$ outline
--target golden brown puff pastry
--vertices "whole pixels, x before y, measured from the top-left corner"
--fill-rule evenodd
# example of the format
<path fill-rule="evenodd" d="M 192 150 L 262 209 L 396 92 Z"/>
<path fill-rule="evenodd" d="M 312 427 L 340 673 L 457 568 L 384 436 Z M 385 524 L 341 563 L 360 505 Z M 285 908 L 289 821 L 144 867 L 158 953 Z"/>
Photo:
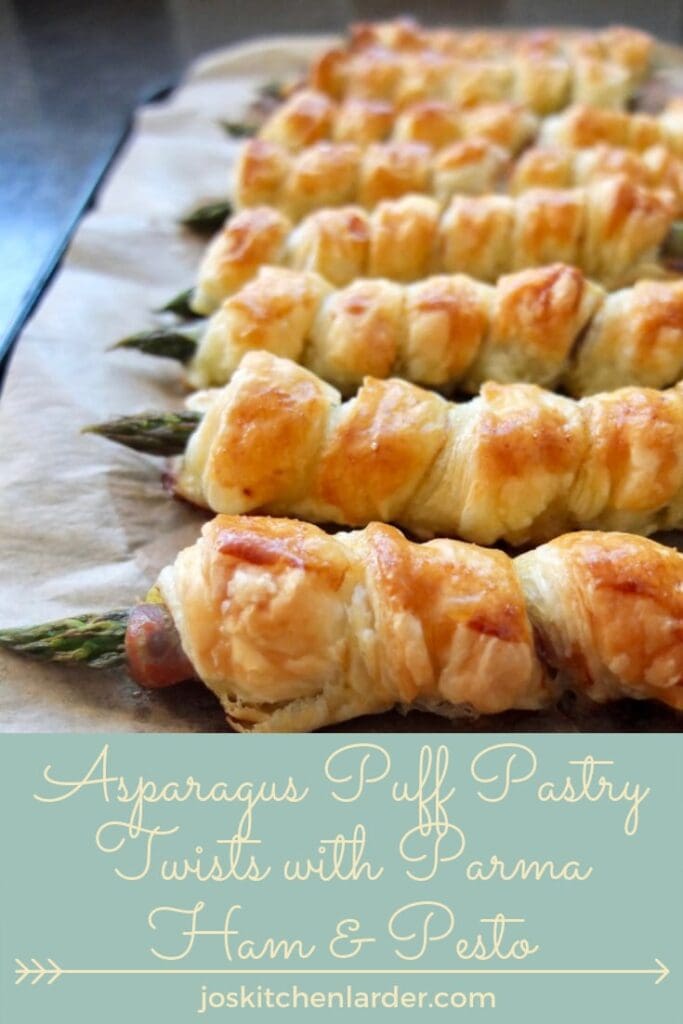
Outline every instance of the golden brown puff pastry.
<path fill-rule="evenodd" d="M 464 138 L 484 138 L 514 153 L 519 151 L 535 137 L 538 129 L 538 119 L 524 105 L 509 102 L 485 103 L 469 108 L 457 108 L 439 101 L 423 101 L 404 108 L 395 119 L 393 137 L 396 141 L 409 141 L 420 142 L 438 149 Z"/>
<path fill-rule="evenodd" d="M 381 47 L 389 50 L 406 51 L 432 50 L 470 58 L 488 58 L 511 52 L 512 40 L 510 34 L 488 30 L 474 30 L 462 31 L 445 28 L 425 28 L 412 18 L 400 17 L 389 21 L 377 22 L 358 22 L 349 27 L 347 48 L 352 51 Z"/>
<path fill-rule="evenodd" d="M 600 702 L 622 697 L 657 699 L 676 708 L 683 704 L 683 555 L 651 541 L 623 534 L 579 533 L 565 536 L 513 560 L 501 552 L 443 539 L 415 545 L 390 526 L 372 523 L 364 531 L 329 535 L 309 524 L 283 519 L 219 516 L 204 527 L 200 538 L 160 574 L 159 587 L 196 674 L 220 699 L 230 723 L 239 730 L 265 732 L 308 731 L 397 706 L 424 708 L 449 716 L 540 708 L 568 687 Z"/>
<path fill-rule="evenodd" d="M 231 514 L 259 511 L 345 525 L 361 525 L 373 521 L 395 522 L 419 536 L 455 536 L 487 545 L 503 540 L 515 545 L 541 541 L 579 527 L 627 530 L 643 534 L 683 525 L 683 384 L 665 392 L 631 387 L 574 401 L 526 384 L 485 384 L 478 397 L 460 405 L 400 380 L 367 378 L 355 398 L 342 404 L 340 393 L 297 364 L 262 351 L 247 353 L 227 387 L 202 398 L 209 405 L 177 469 L 176 491 L 199 506 Z"/>
<path fill-rule="evenodd" d="M 473 138 L 453 144 L 436 153 L 424 144 L 408 142 L 374 144 L 365 149 L 349 143 L 318 143 L 294 155 L 283 147 L 256 138 L 243 146 L 236 166 L 234 196 L 238 208 L 269 205 L 281 210 L 294 222 L 320 207 L 357 203 L 366 208 L 373 208 L 382 200 L 396 198 L 411 193 L 427 193 L 443 204 L 455 193 L 484 194 L 495 189 L 508 165 L 509 156 L 506 150 L 484 139 Z"/>
<path fill-rule="evenodd" d="M 600 31 L 552 30 L 547 29 L 517 32 L 497 32 L 489 30 L 475 30 L 465 31 L 446 28 L 426 29 L 411 18 L 398 18 L 390 21 L 354 24 L 349 29 L 348 50 L 355 51 L 378 47 L 396 51 L 411 51 L 430 50 L 468 59 L 495 58 L 509 58 L 512 52 L 528 52 L 550 56 L 577 55 L 615 62 L 626 67 L 637 81 L 647 74 L 654 51 L 654 39 L 647 33 L 626 26 L 610 26 Z"/>
<path fill-rule="evenodd" d="M 628 283 L 651 269 L 676 213 L 672 194 L 642 189 L 620 176 L 572 190 L 530 190 L 514 198 L 506 195 L 456 196 L 445 210 L 431 197 L 412 195 L 381 203 L 370 212 L 356 206 L 320 209 L 296 224 L 272 207 L 251 207 L 232 217 L 210 243 L 200 267 L 192 305 L 198 313 L 211 313 L 265 264 L 315 271 L 340 288 L 359 277 L 383 277 L 407 283 L 435 273 L 465 273 L 489 282 L 510 271 L 557 262 L 572 263 L 611 288 Z"/>
<path fill-rule="evenodd" d="M 608 701 L 624 695 L 657 699 L 679 710 L 683 708 L 683 555 L 673 549 L 630 534 L 581 532 L 562 537 L 515 559 L 514 567 L 522 585 L 539 652 L 545 661 L 562 673 L 574 689 L 582 691 L 595 701 Z"/>
<path fill-rule="evenodd" d="M 338 103 L 319 91 L 307 89 L 296 92 L 275 110 L 259 131 L 259 139 L 297 151 L 319 142 L 352 143 L 363 148 L 379 142 L 417 142 L 438 149 L 473 136 L 485 138 L 516 153 L 534 137 L 538 129 L 538 118 L 522 105 L 509 102 L 482 104 L 468 109 L 437 101 L 426 101 L 409 105 L 399 112 L 391 103 L 360 99 L 350 99 Z"/>
<path fill-rule="evenodd" d="M 358 716 L 387 710 L 396 705 L 425 707 L 448 714 L 494 713 L 513 708 L 537 709 L 547 702 L 550 694 L 545 672 L 536 654 L 523 594 L 512 560 L 501 553 L 442 539 L 425 545 L 409 543 L 396 529 L 375 523 L 362 532 L 329 536 L 310 524 L 283 520 L 220 516 L 205 526 L 198 542 L 180 553 L 174 564 L 163 571 L 158 584 L 181 637 L 182 645 L 200 679 L 219 697 L 231 724 L 241 729 L 261 731 L 308 731 Z"/>
<path fill-rule="evenodd" d="M 683 210 L 683 162 L 672 154 L 666 146 L 658 145 L 639 152 L 620 147 L 600 144 L 586 149 L 570 150 L 554 147 L 534 147 L 526 150 L 512 166 L 509 183 L 510 194 L 517 194 L 530 188 L 568 188 L 587 185 L 611 176 L 623 176 L 643 188 L 668 190 L 675 198 L 677 215 Z"/>
<path fill-rule="evenodd" d="M 366 375 L 381 378 L 396 376 L 448 393 L 458 390 L 475 393 L 486 380 L 508 383 L 525 381 L 552 388 L 559 386 L 576 397 L 629 385 L 664 388 L 683 378 L 683 280 L 638 282 L 634 287 L 607 293 L 572 266 L 556 264 L 503 276 L 494 287 L 463 275 L 431 277 L 407 286 L 381 279 L 360 279 L 337 291 L 316 273 L 268 267 L 225 302 L 208 322 L 188 374 L 194 387 L 226 384 L 246 352 L 259 348 L 301 363 L 346 394 L 354 393 Z"/>
<path fill-rule="evenodd" d="M 679 157 L 683 157 L 683 107 L 680 100 L 673 100 L 662 113 L 656 116 L 643 113 L 630 113 L 612 110 L 601 110 L 583 105 L 572 106 L 562 113 L 546 119 L 541 123 L 539 138 L 541 144 L 569 148 L 584 148 L 604 144 L 642 151 L 656 145 L 664 145 Z"/>
<path fill-rule="evenodd" d="M 383 100 L 401 106 L 428 99 L 438 99 L 465 105 L 510 99 L 527 105 L 535 112 L 543 116 L 560 110 L 572 103 L 584 103 L 591 106 L 622 109 L 635 91 L 637 83 L 629 69 L 621 64 L 581 51 L 570 54 L 557 54 L 533 47 L 518 47 L 505 59 L 473 60 L 431 51 L 405 52 L 376 47 L 354 52 L 338 49 L 328 51 L 313 64 L 308 85 L 337 99 L 357 98 Z"/>

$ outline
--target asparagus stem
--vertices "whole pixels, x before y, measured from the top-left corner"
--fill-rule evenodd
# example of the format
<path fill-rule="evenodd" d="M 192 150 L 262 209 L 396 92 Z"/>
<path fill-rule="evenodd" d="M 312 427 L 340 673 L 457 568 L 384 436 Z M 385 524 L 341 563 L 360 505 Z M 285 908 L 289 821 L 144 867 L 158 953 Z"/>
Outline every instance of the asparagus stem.
<path fill-rule="evenodd" d="M 204 236 L 210 236 L 219 230 L 232 211 L 232 205 L 227 200 L 203 205 L 197 208 L 181 220 L 182 225 L 197 234 Z"/>
<path fill-rule="evenodd" d="M 221 120 L 219 124 L 230 137 L 235 138 L 244 138 L 256 136 L 258 129 L 257 123 L 249 122 L 237 122 L 225 120 Z"/>
<path fill-rule="evenodd" d="M 665 258 L 676 261 L 683 261 L 683 219 L 673 222 L 662 247 L 662 253 Z"/>
<path fill-rule="evenodd" d="M 260 127 L 274 107 L 281 103 L 285 96 L 285 89 L 281 82 L 272 81 L 264 84 L 256 90 L 256 101 L 251 104 L 248 115 L 249 119 L 242 121 L 220 120 L 219 124 L 231 137 L 236 138 L 250 137 L 257 134 Z"/>
<path fill-rule="evenodd" d="M 194 356 L 198 347 L 199 337 L 204 328 L 204 321 L 200 321 L 196 326 L 179 329 L 174 327 L 153 329 L 131 335 L 122 339 L 112 346 L 112 350 L 121 349 L 136 349 L 142 352 L 153 356 L 174 359 L 183 364 L 187 364 Z"/>
<path fill-rule="evenodd" d="M 160 308 L 159 312 L 168 312 L 173 313 L 181 318 L 192 320 L 200 318 L 201 315 L 196 313 L 193 309 L 191 304 L 194 292 L 194 288 L 190 288 L 174 296 L 170 301 Z"/>
<path fill-rule="evenodd" d="M 27 628 L 0 630 L 0 646 L 36 660 L 86 664 L 95 668 L 107 668 L 125 663 L 125 635 L 130 609 L 118 609 L 104 614 L 87 614 Z"/>
<path fill-rule="evenodd" d="M 187 446 L 188 441 L 201 419 L 201 414 L 193 411 L 184 411 L 179 413 L 151 413 L 127 417 L 86 427 L 83 431 L 97 434 L 134 450 L 160 456 L 169 456 L 182 454 Z"/>
<path fill-rule="evenodd" d="M 274 80 L 265 83 L 257 89 L 257 94 L 260 98 L 280 101 L 284 98 L 283 84 Z"/>

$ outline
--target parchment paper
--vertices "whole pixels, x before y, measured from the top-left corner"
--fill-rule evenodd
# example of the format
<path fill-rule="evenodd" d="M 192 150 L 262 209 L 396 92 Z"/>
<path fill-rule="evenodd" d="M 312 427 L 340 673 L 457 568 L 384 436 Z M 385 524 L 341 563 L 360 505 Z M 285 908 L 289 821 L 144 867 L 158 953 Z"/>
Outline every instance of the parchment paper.
<path fill-rule="evenodd" d="M 229 140 L 216 120 L 242 118 L 258 83 L 298 72 L 329 39 L 320 38 L 264 40 L 219 52 L 197 62 L 168 102 L 138 111 L 132 136 L 100 194 L 96 210 L 83 219 L 63 265 L 15 350 L 0 404 L 0 450 L 2 489 L 0 496 L 0 626 L 29 625 L 79 612 L 127 607 L 146 592 L 160 570 L 182 546 L 193 541 L 203 520 L 197 511 L 162 494 L 159 461 L 78 432 L 82 426 L 112 416 L 158 408 L 178 408 L 186 391 L 176 364 L 123 352 L 104 354 L 113 341 L 156 322 L 151 311 L 191 284 L 204 245 L 178 230 L 177 218 L 202 202 L 225 197 L 238 142 Z M 159 691 L 141 691 L 121 673 L 37 664 L 0 652 L 0 731 L 9 732 L 215 731 L 227 728 L 216 700 L 198 683 Z M 681 722 L 661 709 L 631 705 L 596 713 L 514 714 L 455 725 L 427 715 L 388 715 L 352 723 L 345 730 L 507 729 L 675 729 Z"/>

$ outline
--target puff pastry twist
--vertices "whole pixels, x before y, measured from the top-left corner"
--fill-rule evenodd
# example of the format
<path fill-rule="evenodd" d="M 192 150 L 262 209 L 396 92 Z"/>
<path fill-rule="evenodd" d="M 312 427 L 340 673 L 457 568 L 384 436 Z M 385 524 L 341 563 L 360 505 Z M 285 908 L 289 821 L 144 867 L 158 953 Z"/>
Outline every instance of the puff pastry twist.
<path fill-rule="evenodd" d="M 432 277 L 407 286 L 380 279 L 361 279 L 336 291 L 316 273 L 265 266 L 209 319 L 188 372 L 195 388 L 226 384 L 246 352 L 259 349 L 300 362 L 346 394 L 354 393 L 366 375 L 381 378 L 396 376 L 449 393 L 457 390 L 473 393 L 488 379 L 502 383 L 525 381 L 552 388 L 559 386 L 576 397 L 632 384 L 658 388 L 669 386 L 683 377 L 683 281 L 643 281 L 630 288 L 608 293 L 571 266 L 556 264 L 504 276 L 494 287 L 463 275 Z"/>
<path fill-rule="evenodd" d="M 683 156 L 683 98 L 676 98 L 669 102 L 662 113 L 656 116 L 640 113 L 630 113 L 608 110 L 601 110 L 581 105 L 570 108 L 561 114 L 545 119 L 541 124 L 539 140 L 542 144 L 571 148 L 583 148 L 602 143 L 639 150 L 644 150 L 656 145 L 664 145 L 676 155 Z"/>
<path fill-rule="evenodd" d="M 654 145 L 640 152 L 602 143 L 585 149 L 565 149 L 549 146 L 530 147 L 512 166 L 509 181 L 509 189 L 512 194 L 518 194 L 530 188 L 566 188 L 582 186 L 614 176 L 621 176 L 644 188 L 669 190 L 675 198 L 677 216 L 683 209 L 683 162 L 664 145 Z"/>
<path fill-rule="evenodd" d="M 345 143 L 318 143 L 297 154 L 292 154 L 282 146 L 259 139 L 249 141 L 242 147 L 235 171 L 234 196 L 238 207 L 269 205 L 281 210 L 295 222 L 319 207 L 356 203 L 370 209 L 383 200 L 396 198 L 412 192 L 432 195 L 444 205 L 454 194 L 481 194 L 495 190 L 509 164 L 509 154 L 505 149 L 484 139 L 474 138 L 448 146 L 435 154 L 430 147 L 420 143 L 373 144 L 364 150 L 357 145 Z"/>
<path fill-rule="evenodd" d="M 674 219 L 675 203 L 670 193 L 644 190 L 622 177 L 614 177 L 582 189 L 562 190 L 532 189 L 519 195 L 456 196 L 444 210 L 432 197 L 409 195 L 397 200 L 381 202 L 371 213 L 359 207 L 328 208 L 312 213 L 295 227 L 284 214 L 269 207 L 252 207 L 231 217 L 209 245 L 199 271 L 192 307 L 199 313 L 212 313 L 222 301 L 255 275 L 263 264 L 270 264 L 315 271 L 339 287 L 359 277 L 381 277 L 404 282 L 416 281 L 432 273 L 465 273 L 490 282 L 507 272 L 557 262 L 572 263 L 612 288 L 632 281 L 652 265 Z"/>
<path fill-rule="evenodd" d="M 481 104 L 469 109 L 438 101 L 427 101 L 408 105 L 400 111 L 391 104 L 383 101 L 356 99 L 337 102 L 320 91 L 305 89 L 294 93 L 271 114 L 258 133 L 262 140 L 279 144 L 292 151 L 297 151 L 323 141 L 351 143 L 362 147 L 381 142 L 410 142 L 424 144 L 436 149 L 473 137 L 484 138 L 516 153 L 535 136 L 539 126 L 538 118 L 522 105 L 509 102 Z"/>
<path fill-rule="evenodd" d="M 561 189 L 584 185 L 619 175 L 644 188 L 669 190 L 675 198 L 677 215 L 683 207 L 683 163 L 664 146 L 654 146 L 640 154 L 626 149 L 602 145 L 579 151 L 538 147 L 528 150 L 512 165 L 507 150 L 484 139 L 471 138 L 435 152 L 422 143 L 374 144 L 365 149 L 346 143 L 318 143 L 295 155 L 278 144 L 253 139 L 242 147 L 236 166 L 233 192 L 237 208 L 267 205 L 277 208 L 295 222 L 318 208 L 356 203 L 370 210 L 383 200 L 398 198 L 409 193 L 429 194 L 444 204 L 456 194 L 479 195 L 507 186 L 513 195 L 537 187 Z"/>
<path fill-rule="evenodd" d="M 246 355 L 228 386 L 215 392 L 197 393 L 193 408 L 206 410 L 176 469 L 176 490 L 188 500 L 217 512 L 236 514 L 257 511 L 353 526 L 375 521 L 394 522 L 419 536 L 455 536 L 487 545 L 502 540 L 514 545 L 538 542 L 579 527 L 646 532 L 683 526 L 683 383 L 668 391 L 628 388 L 575 401 L 527 384 L 485 384 L 478 397 L 459 405 L 403 381 L 367 378 L 355 397 L 342 404 L 339 392 L 299 365 L 261 351 Z"/>
<path fill-rule="evenodd" d="M 379 47 L 387 50 L 413 52 L 423 50 L 430 50 L 467 59 L 509 59 L 511 52 L 550 57 L 569 57 L 578 54 L 617 63 L 627 68 L 636 80 L 643 78 L 648 71 L 654 50 L 654 40 L 649 34 L 626 26 L 609 26 L 599 31 L 582 31 L 545 29 L 519 32 L 482 30 L 461 31 L 448 28 L 426 28 L 413 19 L 403 17 L 387 21 L 358 23 L 350 25 L 347 49 L 351 52 Z"/>
<path fill-rule="evenodd" d="M 260 732 L 306 731 L 398 706 L 426 708 L 448 716 L 540 708 L 568 686 L 600 703 L 621 697 L 652 698 L 683 708 L 683 556 L 674 550 L 628 534 L 569 534 L 513 560 L 503 553 L 442 539 L 425 544 L 410 543 L 396 529 L 375 523 L 361 532 L 327 535 L 310 524 L 281 520 L 219 516 L 204 527 L 201 538 L 160 575 L 159 586 L 195 672 L 220 700 L 233 727 Z"/>
<path fill-rule="evenodd" d="M 538 114 L 545 115 L 560 110 L 573 103 L 584 103 L 594 107 L 623 108 L 636 91 L 642 72 L 580 46 L 562 54 L 532 44 L 512 47 L 506 58 L 472 59 L 433 50 L 419 51 L 395 51 L 379 46 L 353 51 L 337 48 L 326 51 L 312 66 L 306 84 L 337 99 L 356 97 L 387 100 L 399 106 L 426 99 L 438 99 L 468 105 L 490 101 L 511 100 L 525 104 Z"/>

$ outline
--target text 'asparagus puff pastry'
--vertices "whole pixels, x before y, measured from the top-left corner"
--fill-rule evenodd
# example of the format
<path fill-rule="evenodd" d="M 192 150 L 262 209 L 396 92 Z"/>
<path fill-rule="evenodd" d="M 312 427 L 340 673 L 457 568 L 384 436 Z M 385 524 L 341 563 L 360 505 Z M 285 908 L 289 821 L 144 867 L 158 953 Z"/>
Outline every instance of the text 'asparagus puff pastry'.
<path fill-rule="evenodd" d="M 656 116 L 640 113 L 600 110 L 580 105 L 542 121 L 539 140 L 542 144 L 571 148 L 584 148 L 603 143 L 642 151 L 656 145 L 664 145 L 676 155 L 683 156 L 683 98 L 677 98 L 670 101 L 662 113 Z"/>
<path fill-rule="evenodd" d="M 518 52 L 559 57 L 581 54 L 618 63 L 626 67 L 635 79 L 641 79 L 647 74 L 654 51 L 654 40 L 649 34 L 627 26 L 615 25 L 598 31 L 564 29 L 560 30 L 540 29 L 525 31 L 459 30 L 443 27 L 427 29 L 412 18 L 402 17 L 388 21 L 359 23 L 350 25 L 347 49 L 353 52 L 377 47 L 397 51 L 411 51 L 430 50 L 464 58 L 487 58 L 510 59 L 510 55 Z"/>
<path fill-rule="evenodd" d="M 173 452 L 186 451 L 175 473 L 176 492 L 199 506 L 231 514 L 259 511 L 351 526 L 377 521 L 394 522 L 421 536 L 455 536 L 487 545 L 502 540 L 515 544 L 538 542 L 579 527 L 628 530 L 639 533 L 683 526 L 683 383 L 668 391 L 629 388 L 576 401 L 527 385 L 484 385 L 479 397 L 458 405 L 403 381 L 367 378 L 356 397 L 342 404 L 339 393 L 306 369 L 265 352 L 246 354 L 227 388 L 198 394 L 193 401 L 199 426 L 189 437 L 188 415 L 179 424 L 177 414 L 127 418 L 90 429 L 139 450 Z"/>
<path fill-rule="evenodd" d="M 655 699 L 675 708 L 683 708 L 683 554 L 650 541 L 624 534 L 575 533 L 513 559 L 500 552 L 442 539 L 414 545 L 391 527 L 375 523 L 361 532 L 329 536 L 310 524 L 283 520 L 220 516 L 204 527 L 200 539 L 160 573 L 155 602 L 108 616 L 73 618 L 33 629 L 0 631 L 0 644 L 37 659 L 101 665 L 127 660 L 132 676 L 143 686 L 159 687 L 197 676 L 216 694 L 234 728 L 262 732 L 307 731 L 398 706 L 428 709 L 447 716 L 540 708 L 568 687 L 600 703 L 624 697 Z"/>
<path fill-rule="evenodd" d="M 432 277 L 408 286 L 379 279 L 361 279 L 338 291 L 315 273 L 267 266 L 220 307 L 208 321 L 142 332 L 121 341 L 117 347 L 132 348 L 188 363 L 188 379 L 195 388 L 226 384 L 246 352 L 260 349 L 298 361 L 347 394 L 353 393 L 367 375 L 379 378 L 396 376 L 449 393 L 456 390 L 474 393 L 487 379 L 502 383 L 527 382 L 565 390 L 576 397 L 630 385 L 664 388 L 683 378 L 683 280 L 638 282 L 634 287 L 608 293 L 568 265 L 556 264 L 504 276 L 494 287 L 463 275 Z"/>
<path fill-rule="evenodd" d="M 597 107 L 622 109 L 635 93 L 640 79 L 626 64 L 578 48 L 573 53 L 559 54 L 533 44 L 516 46 L 504 59 L 469 59 L 433 51 L 392 51 L 380 46 L 354 52 L 339 48 L 327 51 L 313 65 L 306 84 L 337 99 L 355 97 L 386 100 L 399 106 L 426 99 L 437 99 L 468 105 L 489 101 L 510 100 L 523 103 L 539 114 L 544 115 L 560 110 L 573 103 L 582 103 Z"/>
<path fill-rule="evenodd" d="M 512 166 L 507 150 L 486 140 L 473 138 L 449 146 L 437 152 L 420 143 L 373 144 L 364 150 L 352 144 L 318 143 L 295 155 L 280 145 L 256 139 L 242 146 L 235 170 L 234 197 L 237 208 L 267 205 L 277 208 L 295 222 L 320 207 L 357 203 L 370 210 L 383 200 L 397 198 L 410 193 L 431 195 L 443 205 L 456 194 L 479 195 L 508 186 L 513 195 L 534 187 L 569 188 L 620 175 L 645 188 L 670 190 L 676 201 L 676 214 L 680 214 L 683 203 L 683 163 L 662 146 L 652 147 L 641 154 L 628 150 L 604 145 L 578 151 L 553 148 L 531 148 Z"/>
<path fill-rule="evenodd" d="M 296 92 L 272 112 L 258 132 L 260 139 L 281 145 L 294 152 L 323 141 L 351 143 L 363 147 L 380 142 L 407 142 L 420 143 L 438 149 L 472 137 L 483 138 L 516 153 L 534 137 L 538 129 L 538 118 L 522 105 L 506 101 L 463 108 L 439 101 L 426 101 L 409 105 L 401 110 L 386 102 L 359 99 L 337 102 L 317 90 L 305 89 Z"/>
<path fill-rule="evenodd" d="M 581 189 L 563 190 L 532 189 L 516 197 L 497 195 L 455 197 L 444 211 L 433 198 L 412 195 L 379 204 L 371 213 L 355 206 L 315 211 L 294 227 L 287 216 L 269 207 L 253 207 L 232 217 L 210 243 L 200 267 L 192 305 L 197 313 L 209 313 L 267 264 L 315 271 L 339 287 L 359 277 L 381 277 L 409 283 L 435 273 L 465 273 L 489 282 L 510 271 L 561 262 L 577 265 L 592 277 L 612 287 L 627 284 L 651 268 L 674 220 L 675 206 L 671 193 L 657 193 L 639 188 L 620 176 Z"/>

